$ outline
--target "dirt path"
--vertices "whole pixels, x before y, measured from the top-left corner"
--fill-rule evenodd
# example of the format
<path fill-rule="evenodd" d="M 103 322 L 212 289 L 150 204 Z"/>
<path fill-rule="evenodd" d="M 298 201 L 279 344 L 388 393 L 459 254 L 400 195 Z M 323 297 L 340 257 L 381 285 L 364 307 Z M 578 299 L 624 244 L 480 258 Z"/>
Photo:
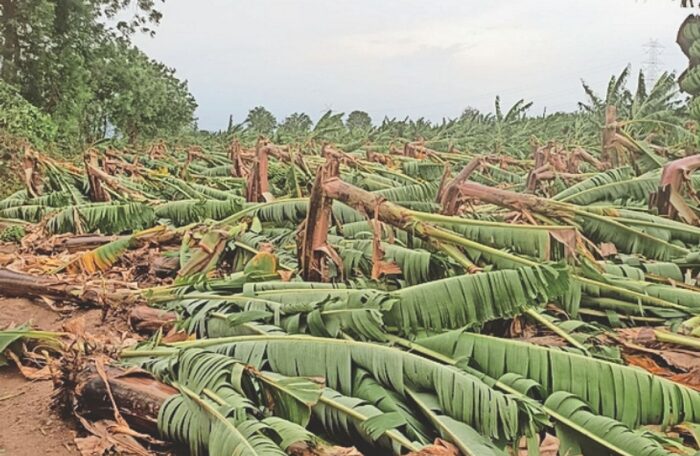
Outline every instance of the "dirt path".
<path fill-rule="evenodd" d="M 5 367 L 0 370 L 0 405 L 0 456 L 35 456 L 39 455 L 72 456 L 80 455 L 73 442 L 75 431 L 52 412 L 49 408 L 53 387 L 50 381 L 28 382 L 16 370 Z"/>
<path fill-rule="evenodd" d="M 70 423 L 65 422 L 50 409 L 51 398 L 53 387 L 51 381 L 27 381 L 14 366 L 0 367 L 0 456 L 34 456 L 41 455 L 64 456 L 74 456 L 79 455 L 73 441 L 76 431 Z M 11 324 L 20 324 L 31 320 L 34 327 L 46 330 L 60 330 L 65 319 L 44 305 L 23 299 L 1 299 L 0 304 L 0 328 L 4 328 Z M 87 313 L 97 312 L 99 319 L 99 310 L 92 310 Z"/>

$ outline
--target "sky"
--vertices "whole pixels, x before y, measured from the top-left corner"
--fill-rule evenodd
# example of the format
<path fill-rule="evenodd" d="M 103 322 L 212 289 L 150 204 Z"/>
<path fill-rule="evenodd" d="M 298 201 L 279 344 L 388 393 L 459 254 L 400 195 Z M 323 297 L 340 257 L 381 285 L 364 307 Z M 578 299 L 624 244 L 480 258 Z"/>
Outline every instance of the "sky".
<path fill-rule="evenodd" d="M 197 113 L 199 128 L 212 130 L 225 129 L 230 114 L 236 123 L 243 121 L 249 109 L 262 104 L 280 120 L 294 112 L 305 112 L 315 119 L 328 110 L 348 113 L 355 109 L 364 110 L 378 123 L 384 117 L 423 117 L 432 120 L 458 116 L 467 106 L 491 113 L 496 95 L 500 95 L 505 109 L 522 97 L 534 103 L 530 113 L 576 110 L 576 103 L 584 99 L 581 78 L 602 93 L 611 75 L 619 73 L 629 62 L 635 74 L 648 59 L 645 44 L 654 39 L 661 45 L 659 70 L 682 71 L 688 63 L 674 41 L 679 25 L 690 12 L 671 0 L 521 0 L 517 1 L 451 0 L 169 0 L 158 6 L 164 17 L 154 37 L 137 36 L 134 42 L 150 56 L 176 69 L 176 74 L 187 82 L 199 105 Z"/>

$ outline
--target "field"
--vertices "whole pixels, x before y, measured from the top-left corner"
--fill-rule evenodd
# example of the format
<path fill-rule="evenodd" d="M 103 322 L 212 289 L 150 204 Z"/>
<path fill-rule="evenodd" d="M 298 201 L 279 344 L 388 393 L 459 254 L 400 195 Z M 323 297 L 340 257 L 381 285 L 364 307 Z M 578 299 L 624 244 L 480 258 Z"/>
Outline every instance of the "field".
<path fill-rule="evenodd" d="M 26 323 L 0 333 L 4 362 L 17 365 L 34 386 L 53 380 L 55 396 L 42 402 L 47 416 L 51 406 L 79 436 L 65 443 L 67 454 L 81 454 L 175 452 L 194 454 L 535 454 L 693 454 L 698 447 L 696 422 L 700 421 L 700 286 L 700 234 L 697 192 L 700 182 L 695 126 L 674 99 L 672 75 L 664 75 L 650 90 L 633 94 L 615 86 L 626 74 L 612 80 L 609 94 L 577 113 L 527 118 L 524 102 L 494 116 L 466 113 L 462 118 L 436 125 L 420 121 L 390 121 L 366 131 L 349 131 L 330 113 L 301 139 L 257 138 L 251 131 L 160 141 L 137 148 L 89 147 L 81 163 L 63 161 L 27 146 L 22 161 L 24 188 L 0 201 L 3 247 L 0 289 L 7 299 L 2 306 L 44 307 L 11 314 L 3 322 Z M 18 386 L 1 398 L 19 409 L 38 406 L 16 396 L 38 392 Z"/>

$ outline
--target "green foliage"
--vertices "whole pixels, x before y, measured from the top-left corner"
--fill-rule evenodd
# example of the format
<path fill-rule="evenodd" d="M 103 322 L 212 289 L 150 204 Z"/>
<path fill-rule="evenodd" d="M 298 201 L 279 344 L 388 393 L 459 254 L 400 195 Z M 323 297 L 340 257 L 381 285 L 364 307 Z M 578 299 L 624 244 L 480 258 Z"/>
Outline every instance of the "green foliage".
<path fill-rule="evenodd" d="M 12 242 L 17 243 L 25 236 L 26 232 L 22 225 L 9 225 L 0 231 L 0 241 L 5 242 Z"/>
<path fill-rule="evenodd" d="M 165 203 L 155 208 L 155 215 L 160 218 L 169 219 L 175 226 L 181 226 L 196 222 L 203 221 L 207 219 L 220 220 L 241 210 L 243 206 L 243 202 L 234 198 L 222 201 L 220 200 L 181 200 Z"/>
<path fill-rule="evenodd" d="M 302 336 L 246 336 L 238 338 L 205 339 L 200 344 L 218 352 L 260 367 L 265 359 L 273 371 L 285 376 L 325 377 L 327 386 L 345 396 L 353 396 L 353 370 L 360 369 L 366 371 L 377 381 L 401 394 L 406 394 L 406 388 L 417 388 L 432 392 L 438 397 L 438 403 L 445 414 L 471 425 L 480 432 L 491 437 L 510 439 L 518 433 L 518 404 L 514 399 L 491 388 L 475 377 L 428 359 L 390 347 L 369 343 Z"/>
<path fill-rule="evenodd" d="M 276 132 L 278 138 L 283 142 L 290 142 L 301 139 L 307 135 L 310 131 L 313 123 L 309 116 L 304 113 L 294 113 L 285 118 L 285 119 L 279 126 Z"/>
<path fill-rule="evenodd" d="M 593 91 L 591 87 L 582 81 L 583 88 L 588 98 L 587 103 L 579 103 L 580 108 L 587 111 L 592 112 L 602 113 L 607 105 L 614 105 L 619 109 L 629 105 L 632 99 L 632 95 L 627 86 L 627 81 L 629 77 L 631 69 L 629 65 L 623 69 L 619 75 L 610 78 L 604 98 L 602 98 Z"/>
<path fill-rule="evenodd" d="M 95 97 L 96 104 L 89 108 L 95 117 L 95 121 L 102 125 L 110 125 L 132 142 L 144 137 L 148 138 L 167 135 L 175 135 L 185 128 L 192 128 L 194 111 L 197 105 L 187 88 L 187 84 L 177 79 L 174 74 L 174 70 L 149 58 L 136 48 L 128 46 L 121 42 L 116 42 L 105 45 L 102 58 L 94 62 L 91 73 L 94 79 Z"/>
<path fill-rule="evenodd" d="M 635 428 L 643 424 L 676 424 L 685 420 L 694 421 L 700 417 L 700 393 L 689 388 L 637 368 L 617 364 L 558 349 L 539 346 L 525 342 L 457 331 L 419 340 L 420 345 L 455 359 L 463 359 L 473 368 L 493 378 L 500 378 L 509 372 L 534 380 L 549 394 L 559 391 L 569 392 L 585 400 L 594 412 L 620 421 L 630 427 Z"/>
<path fill-rule="evenodd" d="M 558 392 L 551 395 L 545 403 L 545 407 L 551 408 L 567 420 L 567 425 L 554 425 L 561 443 L 560 452 L 564 454 L 600 455 L 605 454 L 612 454 L 628 456 L 665 456 L 670 455 L 657 441 L 633 431 L 623 424 L 610 418 L 593 414 L 587 404 L 571 394 L 563 392 Z"/>
<path fill-rule="evenodd" d="M 60 348 L 61 344 L 59 338 L 62 334 L 56 332 L 33 330 L 26 324 L 22 325 L 0 330 L 0 367 L 7 365 L 9 361 L 5 354 L 9 351 L 16 352 L 15 355 L 22 353 L 24 348 L 21 344 L 28 341 L 37 341 L 41 343 L 44 348 L 49 348 L 53 350 Z"/>
<path fill-rule="evenodd" d="M 79 0 L 38 0 L 30 2 L 10 2 L 3 10 L 3 19 L 0 23 L 0 40 L 3 44 L 3 62 L 0 79 L 18 88 L 18 93 L 39 111 L 49 115 L 56 127 L 34 112 L 14 114 L 0 123 L 17 123 L 13 128 L 26 124 L 18 114 L 37 118 L 29 139 L 52 140 L 57 130 L 64 149 L 100 139 L 116 130 L 118 134 L 133 140 L 143 137 L 174 133 L 191 124 L 195 104 L 185 85 L 174 77 L 173 71 L 147 58 L 129 44 L 130 35 L 136 32 L 153 33 L 151 26 L 162 18 L 153 1 Z M 2 87 L 2 98 L 7 90 Z M 4 107 L 7 100 L 0 98 Z"/>
<path fill-rule="evenodd" d="M 295 442 L 313 442 L 313 436 L 300 426 L 307 423 L 311 405 L 317 403 L 321 387 L 308 380 L 274 376 L 262 372 L 251 375 L 244 364 L 228 357 L 196 350 L 183 351 L 173 362 L 159 360 L 146 366 L 161 378 L 177 387 L 181 394 L 171 396 L 160 409 L 158 420 L 159 427 L 166 438 L 188 444 L 192 455 L 213 454 L 235 454 L 243 456 L 268 455 L 285 455 L 285 449 Z M 262 417 L 271 410 L 276 411 L 279 417 Z M 256 395 L 253 384 L 255 380 L 261 389 Z M 298 424 L 285 418 L 298 418 Z"/>
<path fill-rule="evenodd" d="M 565 189 L 552 198 L 559 201 L 569 202 L 580 205 L 586 205 L 601 201 L 613 202 L 628 199 L 640 201 L 646 201 L 648 194 L 656 188 L 659 179 L 657 175 L 635 177 L 630 166 L 612 169 L 598 174 Z"/>
<path fill-rule="evenodd" d="M 334 113 L 329 110 L 317 121 L 312 131 L 311 136 L 316 139 L 331 141 L 340 139 L 347 131 L 342 121 L 343 113 Z"/>
<path fill-rule="evenodd" d="M 411 397 L 423 415 L 425 415 L 439 431 L 441 437 L 446 439 L 456 445 L 464 455 L 495 456 L 505 456 L 506 453 L 493 444 L 490 440 L 486 439 L 471 427 L 442 413 L 436 396 L 432 394 L 409 392 Z"/>
<path fill-rule="evenodd" d="M 153 226 L 155 219 L 154 210 L 149 206 L 137 203 L 116 204 L 106 203 L 95 203 L 77 206 L 69 206 L 53 215 L 47 220 L 47 228 L 50 233 L 63 233 L 100 232 L 106 234 L 117 234 L 125 232 L 141 230 Z"/>
<path fill-rule="evenodd" d="M 36 147 L 42 147 L 54 140 L 57 132 L 56 127 L 50 117 L 43 113 L 37 108 L 24 99 L 16 89 L 5 82 L 0 80 L 0 121 L 0 130 L 7 134 L 26 139 Z"/>
<path fill-rule="evenodd" d="M 367 133 L 372 127 L 372 121 L 370 116 L 366 112 L 357 110 L 351 112 L 348 116 L 346 120 L 345 124 L 347 128 L 351 134 L 356 133 Z"/>
<path fill-rule="evenodd" d="M 501 109 L 500 96 L 497 96 L 495 100 L 495 114 L 497 122 L 503 122 L 507 123 L 523 119 L 526 115 L 528 109 L 532 106 L 533 102 L 527 102 L 523 99 L 518 100 L 504 115 Z"/>
<path fill-rule="evenodd" d="M 273 114 L 262 106 L 258 106 L 250 110 L 245 121 L 250 131 L 256 135 L 261 135 L 269 137 L 273 134 L 274 130 L 277 126 L 277 122 Z M 303 118 L 297 121 L 303 125 Z"/>
<path fill-rule="evenodd" d="M 386 320 L 388 324 L 397 326 L 408 333 L 415 332 L 419 327 L 438 331 L 444 329 L 461 327 L 467 325 L 477 325 L 490 320 L 520 313 L 528 306 L 535 306 L 563 294 L 568 287 L 568 276 L 562 268 L 542 266 L 535 268 L 525 268 L 459 276 L 430 282 L 399 290 L 393 295 L 399 299 L 393 306 Z M 432 306 L 425 306 L 424 302 L 433 302 Z"/>

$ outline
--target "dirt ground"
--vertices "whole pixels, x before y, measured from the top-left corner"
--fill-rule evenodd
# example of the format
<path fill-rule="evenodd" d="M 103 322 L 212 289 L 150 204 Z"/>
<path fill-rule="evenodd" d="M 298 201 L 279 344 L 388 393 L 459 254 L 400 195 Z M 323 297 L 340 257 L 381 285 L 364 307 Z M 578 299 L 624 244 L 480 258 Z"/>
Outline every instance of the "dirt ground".
<path fill-rule="evenodd" d="M 5 367 L 0 370 L 0 435 L 0 456 L 33 456 L 40 455 L 73 456 L 79 454 L 73 442 L 75 431 L 70 425 L 64 422 L 49 409 L 53 387 L 50 381 L 29 382 L 14 369 Z"/>
<path fill-rule="evenodd" d="M 14 366 L 0 367 L 0 456 L 35 456 L 40 455 L 63 456 L 74 456 L 79 455 L 73 440 L 77 431 L 73 424 L 63 420 L 54 413 L 50 407 L 53 386 L 51 381 L 27 381 Z M 23 299 L 0 299 L 0 328 L 5 328 L 12 324 L 20 324 L 31 321 L 33 327 L 44 330 L 61 330 L 64 322 L 78 314 L 62 315 L 50 309 L 44 304 Z M 101 311 L 96 309 L 79 312 L 88 320 L 99 326 Z"/>

